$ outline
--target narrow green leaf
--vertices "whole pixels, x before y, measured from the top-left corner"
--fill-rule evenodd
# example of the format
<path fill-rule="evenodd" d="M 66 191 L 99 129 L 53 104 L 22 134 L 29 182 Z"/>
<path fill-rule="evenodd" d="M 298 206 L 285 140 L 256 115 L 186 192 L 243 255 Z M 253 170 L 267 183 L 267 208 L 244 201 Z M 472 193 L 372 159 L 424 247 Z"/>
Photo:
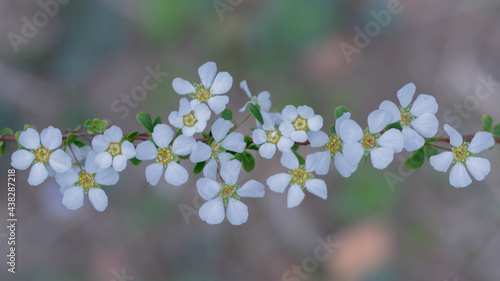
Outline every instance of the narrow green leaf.
<path fill-rule="evenodd" d="M 233 119 L 233 115 L 232 111 L 228 108 L 226 108 L 223 112 L 222 110 L 221 117 L 224 119 L 230 121 Z"/>
<path fill-rule="evenodd" d="M 496 124 L 492 129 L 491 133 L 496 137 L 500 137 L 500 123 L 498 124 Z"/>
<path fill-rule="evenodd" d="M 344 106 L 338 106 L 337 108 L 336 106 L 335 112 L 335 116 L 337 119 L 341 117 L 344 113 L 349 112 L 349 110 Z"/>
<path fill-rule="evenodd" d="M 204 162 L 200 162 L 196 163 L 196 164 L 193 170 L 193 174 L 197 174 L 201 172 L 203 169 L 206 163 L 206 161 L 202 161 Z"/>
<path fill-rule="evenodd" d="M 333 126 L 330 126 L 329 130 L 331 134 L 336 134 L 336 132 L 335 125 L 331 125 Z"/>
<path fill-rule="evenodd" d="M 254 144 L 249 146 L 248 145 L 247 149 L 255 150 L 259 150 L 259 147 L 256 145 Z"/>
<path fill-rule="evenodd" d="M 1 141 L 0 144 L 1 142 L 0 147 L 0 157 L 4 155 L 6 148 L 6 143 L 5 141 Z"/>
<path fill-rule="evenodd" d="M 156 117 L 153 122 L 153 130 L 155 126 L 162 123 L 161 115 L 160 117 L 159 115 L 157 116 Z"/>
<path fill-rule="evenodd" d="M 246 135 L 244 137 L 245 144 L 246 142 L 246 147 L 247 147 L 251 144 L 251 140 L 252 140 L 250 136 Z"/>
<path fill-rule="evenodd" d="M 245 151 L 243 154 L 244 158 L 243 156 L 242 164 L 245 171 L 249 173 L 250 172 L 255 168 L 255 160 L 253 156 L 253 155 L 248 152 Z"/>
<path fill-rule="evenodd" d="M 296 155 L 296 156 L 299 162 L 299 165 L 305 165 L 305 160 L 300 154 L 295 151 L 292 152 Z"/>
<path fill-rule="evenodd" d="M 83 142 L 78 140 L 75 140 L 73 143 L 78 147 L 80 148 L 85 146 L 87 145 Z"/>
<path fill-rule="evenodd" d="M 139 123 L 147 130 L 150 132 L 153 132 L 154 127 L 152 122 L 150 114 L 146 112 L 141 112 L 137 114 L 136 118 Z"/>
<path fill-rule="evenodd" d="M 4 136 L 5 135 L 14 135 L 13 131 L 11 131 L 13 130 L 9 128 L 5 128 L 1 130 L 0 133 L 0 137 Z"/>
<path fill-rule="evenodd" d="M 236 153 L 233 158 L 229 159 L 232 160 L 244 161 L 243 160 L 244 156 L 243 153 Z"/>
<path fill-rule="evenodd" d="M 130 162 L 134 165 L 139 165 L 142 161 L 134 157 L 134 158 L 129 159 Z"/>
<path fill-rule="evenodd" d="M 174 140 L 179 136 L 182 134 L 182 129 L 178 129 L 175 134 L 174 136 Z"/>
<path fill-rule="evenodd" d="M 140 135 L 140 132 L 139 131 L 135 131 L 131 133 L 125 137 L 125 141 L 126 140 L 133 143 L 136 137 Z"/>
<path fill-rule="evenodd" d="M 404 163 L 406 168 L 409 169 L 415 169 L 419 168 L 423 165 L 425 158 L 425 154 L 424 149 L 423 147 L 418 150 L 414 152 L 413 153 Z"/>
<path fill-rule="evenodd" d="M 386 126 L 385 130 L 390 130 L 388 129 L 394 128 L 398 130 L 402 131 L 402 127 L 400 123 L 398 122 L 394 122 L 396 123 L 392 123 Z"/>
<path fill-rule="evenodd" d="M 70 144 L 75 142 L 75 139 L 76 141 L 79 137 L 80 136 L 72 133 L 71 133 L 69 134 L 68 135 L 66 141 L 66 145 L 70 145 Z"/>
<path fill-rule="evenodd" d="M 429 138 L 425 138 L 425 143 L 430 143 L 436 141 L 438 138 L 438 136 L 434 136 L 436 137 Z"/>
<path fill-rule="evenodd" d="M 488 114 L 482 116 L 482 120 L 484 125 L 485 132 L 486 131 L 490 132 L 492 128 L 492 121 L 493 123 L 492 117 Z"/>
<path fill-rule="evenodd" d="M 264 124 L 263 118 L 261 113 L 258 107 L 255 105 L 251 103 L 250 102 L 247 106 L 251 114 L 256 118 L 259 123 Z"/>
<path fill-rule="evenodd" d="M 300 146 L 297 144 L 295 144 L 291 147 L 292 151 L 298 151 L 298 150 Z"/>
<path fill-rule="evenodd" d="M 425 153 L 428 159 L 430 159 L 431 156 L 439 154 L 439 152 L 437 148 L 433 146 L 429 145 L 425 145 L 424 148 Z"/>

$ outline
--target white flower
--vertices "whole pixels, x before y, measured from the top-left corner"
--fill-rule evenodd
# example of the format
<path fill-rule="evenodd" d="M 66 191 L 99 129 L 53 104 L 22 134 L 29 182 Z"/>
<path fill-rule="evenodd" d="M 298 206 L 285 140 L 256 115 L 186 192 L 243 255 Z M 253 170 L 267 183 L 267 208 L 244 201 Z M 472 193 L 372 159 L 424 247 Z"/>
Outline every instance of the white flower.
<path fill-rule="evenodd" d="M 267 184 L 270 188 L 272 190 L 279 193 L 283 193 L 286 187 L 291 184 L 291 186 L 288 192 L 287 201 L 287 207 L 290 208 L 297 206 L 302 202 L 305 196 L 303 189 L 307 189 L 311 193 L 323 199 L 327 199 L 327 187 L 325 182 L 320 179 L 315 179 L 312 173 L 316 166 L 316 158 L 311 154 L 306 157 L 305 165 L 299 165 L 299 162 L 297 158 L 291 151 L 287 153 L 283 153 L 281 160 L 281 164 L 285 167 L 289 169 L 289 173 L 280 173 L 272 176 L 267 179 Z"/>
<path fill-rule="evenodd" d="M 108 198 L 104 191 L 100 187 L 100 185 L 113 185 L 118 182 L 119 176 L 117 172 L 110 167 L 103 169 L 99 169 L 95 162 L 97 156 L 96 152 L 92 151 L 87 154 L 87 160 L 85 164 L 85 169 L 79 171 L 76 168 L 70 169 L 65 173 L 60 174 L 56 174 L 56 181 L 61 185 L 61 189 L 63 192 L 62 204 L 71 210 L 77 210 L 84 204 L 84 195 L 88 194 L 90 201 L 96 210 L 102 212 L 108 207 Z"/>
<path fill-rule="evenodd" d="M 348 111 L 336 120 L 335 127 L 337 133 L 333 133 L 330 137 L 325 133 L 321 131 L 313 132 L 309 132 L 309 139 L 311 147 L 322 147 L 326 150 L 324 151 L 313 154 L 316 158 L 317 164 L 315 171 L 318 175 L 326 175 L 329 170 L 331 161 L 333 160 L 336 168 L 343 177 L 348 177 L 357 170 L 358 163 L 353 159 L 346 158 L 343 152 L 344 148 L 344 144 L 353 144 L 359 141 L 360 133 L 362 137 L 362 131 L 355 130 L 353 135 L 353 130 L 343 130 L 341 126 L 345 125 L 354 128 L 355 126 L 359 127 L 356 122 L 350 119 L 351 114 Z"/>
<path fill-rule="evenodd" d="M 258 94 L 258 96 L 253 96 L 249 90 L 246 79 L 240 83 L 240 88 L 244 90 L 250 100 L 250 101 L 245 104 L 239 111 L 240 112 L 244 112 L 246 109 L 248 104 L 251 103 L 255 105 L 259 105 L 261 110 L 261 111 L 265 111 L 268 112 L 271 108 L 272 104 L 270 98 L 270 94 L 268 91 L 264 91 Z"/>
<path fill-rule="evenodd" d="M 51 167 L 56 172 L 61 173 L 65 172 L 71 168 L 71 159 L 62 149 L 57 149 L 62 143 L 62 135 L 60 130 L 50 126 L 39 134 L 36 130 L 29 128 L 22 132 L 19 137 L 19 142 L 22 147 L 11 155 L 11 166 L 20 170 L 25 170 L 33 163 L 28 179 L 28 183 L 35 186 L 41 184 L 48 176 L 47 166 Z"/>
<path fill-rule="evenodd" d="M 215 180 L 218 162 L 223 162 L 234 157 L 234 155 L 225 151 L 231 151 L 239 153 L 243 152 L 245 150 L 246 144 L 244 140 L 244 136 L 240 133 L 236 132 L 229 132 L 233 125 L 230 121 L 219 118 L 213 124 L 211 129 L 212 135 L 212 139 L 207 143 L 198 141 L 194 146 L 189 159 L 194 163 L 202 162 L 209 160 L 203 170 L 204 176 Z"/>
<path fill-rule="evenodd" d="M 450 138 L 450 143 L 453 147 L 451 151 L 446 151 L 430 157 L 430 164 L 436 171 L 447 172 L 448 169 L 453 163 L 454 165 L 450 172 L 449 181 L 451 185 L 458 188 L 465 187 L 472 183 L 472 180 L 466 170 L 478 181 L 482 181 L 490 171 L 490 162 L 486 159 L 474 155 L 494 146 L 495 142 L 492 134 L 488 132 L 477 132 L 470 142 L 464 141 L 459 132 L 447 124 L 445 124 L 444 129 Z"/>
<path fill-rule="evenodd" d="M 97 135 L 93 138 L 92 143 L 93 150 L 97 153 L 95 161 L 99 168 L 104 169 L 112 166 L 115 171 L 120 172 L 126 168 L 128 159 L 135 157 L 136 152 L 133 144 L 126 140 L 122 140 L 123 134 L 122 129 L 116 126 L 112 126 L 101 135 Z"/>
<path fill-rule="evenodd" d="M 176 78 L 173 81 L 173 89 L 179 94 L 184 95 L 189 94 L 194 99 L 196 99 L 203 103 L 207 103 L 209 107 L 213 110 L 215 114 L 220 114 L 225 108 L 229 100 L 228 96 L 222 95 L 229 91 L 232 85 L 233 80 L 229 73 L 225 72 L 221 72 L 217 74 L 217 68 L 215 62 L 207 62 L 198 69 L 198 73 L 201 80 L 201 84 L 192 84 L 184 79 Z"/>
<path fill-rule="evenodd" d="M 275 155 L 277 147 L 281 152 L 289 152 L 294 143 L 289 137 L 284 136 L 282 132 L 277 128 L 271 120 L 269 123 L 262 127 L 262 129 L 258 128 L 253 131 L 252 137 L 254 144 L 260 145 L 259 149 L 259 153 L 263 158 L 267 159 L 271 159 Z"/>
<path fill-rule="evenodd" d="M 292 105 L 287 105 L 283 110 L 281 114 L 283 120 L 279 127 L 284 136 L 289 137 L 295 142 L 306 142 L 308 139 L 307 131 L 317 131 L 321 129 L 323 125 L 323 118 L 319 115 L 315 115 L 314 111 L 311 107 L 307 106 L 300 106 L 296 108 Z"/>
<path fill-rule="evenodd" d="M 224 182 L 220 183 L 210 178 L 201 178 L 196 182 L 197 189 L 201 197 L 208 201 L 199 209 L 199 215 L 201 219 L 209 224 L 217 224 L 221 223 L 226 215 L 224 211 L 224 206 L 227 206 L 227 218 L 230 223 L 234 225 L 240 225 L 246 222 L 248 218 L 248 209 L 246 205 L 240 201 L 240 197 L 247 197 L 260 198 L 265 195 L 265 189 L 264 185 L 254 180 L 250 180 L 240 187 L 237 183 L 242 164 L 236 160 L 226 162 L 221 171 L 221 177 Z"/>
<path fill-rule="evenodd" d="M 82 165 L 84 164 L 88 153 L 92 150 L 90 146 L 85 145 L 85 146 L 80 147 L 73 143 L 70 144 L 71 147 L 71 151 L 68 145 L 65 150 L 66 154 L 70 157 L 72 163 L 72 167 L 78 167 L 78 163 Z M 56 173 L 50 166 L 47 166 L 48 176 L 51 177 L 55 177 L 55 176 L 60 173 Z"/>
<path fill-rule="evenodd" d="M 156 125 L 152 134 L 153 141 L 148 140 L 141 143 L 137 146 L 136 153 L 136 158 L 140 160 L 154 160 L 154 163 L 147 166 L 145 171 L 147 180 L 153 186 L 158 183 L 165 168 L 166 170 L 164 177 L 167 183 L 175 186 L 179 186 L 187 182 L 188 178 L 188 171 L 178 163 L 179 159 L 179 156 L 185 156 L 190 154 L 196 141 L 193 137 L 188 137 L 184 135 L 180 135 L 171 143 L 174 136 L 173 130 L 167 124 L 159 124 Z"/>
<path fill-rule="evenodd" d="M 425 143 L 425 138 L 430 138 L 436 135 L 439 126 L 439 122 L 435 115 L 438 109 L 438 104 L 433 96 L 424 94 L 419 94 L 412 106 L 411 102 L 415 93 L 416 88 L 413 83 L 409 83 L 402 88 L 396 93 L 400 103 L 399 107 L 394 103 L 388 100 L 384 101 L 380 104 L 379 108 L 389 111 L 394 116 L 390 123 L 399 122 L 402 127 L 402 133 L 404 137 L 404 148 L 408 151 L 413 151 L 422 147 Z"/>
<path fill-rule="evenodd" d="M 358 124 L 351 120 L 344 121 L 341 127 L 339 133 L 349 139 L 349 142 L 355 141 L 354 143 L 344 144 L 343 149 L 344 156 L 352 163 L 358 164 L 363 155 L 370 155 L 371 161 L 374 167 L 378 169 L 384 169 L 393 161 L 394 153 L 400 153 L 404 146 L 404 139 L 401 131 L 392 128 L 382 134 L 378 133 L 383 130 L 389 123 L 392 118 L 392 114 L 385 110 L 374 110 L 368 117 L 368 129 L 364 132 Z"/>
<path fill-rule="evenodd" d="M 168 119 L 171 124 L 177 128 L 181 128 L 184 135 L 188 136 L 192 136 L 196 133 L 200 133 L 204 130 L 211 115 L 211 112 L 207 105 L 202 103 L 198 100 L 193 100 L 190 102 L 185 98 L 181 98 L 179 105 L 179 111 L 174 111 L 169 115 Z"/>

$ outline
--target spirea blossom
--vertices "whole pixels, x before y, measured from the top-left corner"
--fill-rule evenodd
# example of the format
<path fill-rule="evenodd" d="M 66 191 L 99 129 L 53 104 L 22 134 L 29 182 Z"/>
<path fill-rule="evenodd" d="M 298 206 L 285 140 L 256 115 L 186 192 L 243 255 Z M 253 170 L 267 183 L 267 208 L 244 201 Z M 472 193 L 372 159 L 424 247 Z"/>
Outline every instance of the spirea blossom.
<path fill-rule="evenodd" d="M 103 134 L 95 136 L 92 142 L 93 149 L 97 154 L 95 160 L 97 165 L 102 169 L 112 167 L 115 171 L 120 172 L 126 168 L 128 160 L 134 157 L 136 153 L 134 145 L 130 142 L 126 140 L 123 140 L 123 134 L 122 129 L 116 126 L 113 126 L 106 130 L 105 130 Z"/>

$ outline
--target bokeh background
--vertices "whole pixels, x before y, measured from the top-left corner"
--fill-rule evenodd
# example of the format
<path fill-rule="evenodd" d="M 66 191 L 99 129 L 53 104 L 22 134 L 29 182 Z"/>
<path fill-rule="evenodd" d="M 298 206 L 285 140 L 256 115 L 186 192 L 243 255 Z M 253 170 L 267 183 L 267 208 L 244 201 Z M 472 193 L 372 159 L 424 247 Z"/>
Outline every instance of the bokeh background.
<path fill-rule="evenodd" d="M 441 123 L 450 123 L 466 135 L 482 129 L 480 116 L 489 112 L 495 121 L 500 121 L 500 84 L 494 84 L 478 99 L 476 89 L 485 80 L 500 81 L 500 3 L 495 0 L 401 0 L 398 14 L 392 14 L 389 23 L 348 61 L 339 46 L 343 43 L 354 45 L 355 27 L 362 29 L 374 19 L 372 11 L 381 12 L 396 0 L 311 1 L 213 0 L 206 1 L 126 0 L 74 0 L 60 6 L 45 24 L 14 48 L 8 33 L 23 34 L 24 18 L 30 22 L 44 10 L 38 1 L 5 0 L 0 2 L 0 126 L 21 130 L 26 123 L 42 129 L 50 125 L 70 130 L 92 118 L 104 118 L 130 132 L 142 129 L 135 119 L 137 112 L 147 111 L 166 120 L 170 111 L 177 109 L 179 97 L 170 86 L 175 76 L 197 82 L 197 67 L 208 61 L 215 61 L 220 71 L 228 71 L 234 77 L 230 105 L 234 112 L 247 101 L 238 83 L 245 78 L 254 94 L 267 89 L 272 94 L 273 108 L 278 111 L 288 104 L 313 106 L 325 119 L 325 128 L 334 123 L 334 107 L 345 104 L 352 112 L 353 118 L 364 126 L 368 114 L 384 99 L 396 100 L 396 91 L 408 82 L 415 82 L 418 92 L 435 95 L 441 107 L 437 115 Z M 334 170 L 325 178 L 330 193 L 326 202 L 308 193 L 302 205 L 293 209 L 286 209 L 286 195 L 267 191 L 265 198 L 244 200 L 250 211 L 249 222 L 236 228 L 226 221 L 220 225 L 209 227 L 194 214 L 202 202 L 196 195 L 194 175 L 185 186 L 175 188 L 162 181 L 155 187 L 148 186 L 144 176 L 145 165 L 131 166 L 123 173 L 117 186 L 106 188 L 111 203 L 104 213 L 96 212 L 87 200 L 83 208 L 75 212 L 64 209 L 56 182 L 49 180 L 37 188 L 27 185 L 28 171 L 17 171 L 18 266 L 16 275 L 6 273 L 6 227 L 0 227 L 1 280 L 71 281 L 76 280 L 179 280 L 345 280 L 349 281 L 498 280 L 500 273 L 500 197 L 499 153 L 497 148 L 485 154 L 492 162 L 492 171 L 486 179 L 461 190 L 450 187 L 447 174 L 435 172 L 428 163 L 414 172 L 404 169 L 403 163 L 408 154 L 403 152 L 386 171 L 374 170 L 369 163 L 346 180 Z M 167 73 L 145 97 L 126 106 L 124 100 L 148 73 L 148 67 Z M 258 168 L 251 174 L 242 173 L 240 180 L 259 179 L 262 183 L 271 175 L 282 171 L 277 158 L 266 162 L 258 157 Z M 325 243 L 332 243 L 334 250 L 325 261 L 313 261 L 315 250 Z M 5 181 L 13 145 L 0 161 L 1 178 Z M 6 190 L 1 188 L 0 216 L 4 225 L 7 212 Z M 294 265 L 299 266 L 302 274 L 293 273 Z M 235 120 L 242 120 L 246 114 L 237 114 Z"/>

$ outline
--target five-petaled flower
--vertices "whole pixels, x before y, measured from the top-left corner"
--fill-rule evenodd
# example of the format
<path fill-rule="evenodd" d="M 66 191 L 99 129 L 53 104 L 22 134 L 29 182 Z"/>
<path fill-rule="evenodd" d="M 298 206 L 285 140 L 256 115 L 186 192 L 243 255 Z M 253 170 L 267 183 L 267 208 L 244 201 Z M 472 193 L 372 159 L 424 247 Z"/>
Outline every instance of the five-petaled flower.
<path fill-rule="evenodd" d="M 224 182 L 220 183 L 210 178 L 201 178 L 196 182 L 197 189 L 201 197 L 207 201 L 199 210 L 199 215 L 201 219 L 209 224 L 218 224 L 222 222 L 226 216 L 229 222 L 234 225 L 240 225 L 246 222 L 248 218 L 248 207 L 240 201 L 240 197 L 249 197 L 260 198 L 265 195 L 265 189 L 264 185 L 254 180 L 251 180 L 240 186 L 237 183 L 241 168 L 241 161 L 233 160 L 223 163 L 220 174 L 223 181 Z M 224 206 L 227 206 L 227 213 L 224 212 Z"/>
<path fill-rule="evenodd" d="M 207 105 L 202 103 L 198 100 L 193 100 L 190 102 L 185 98 L 181 98 L 179 105 L 179 111 L 175 111 L 171 112 L 168 118 L 169 122 L 174 126 L 178 128 L 182 129 L 182 133 L 187 136 L 192 136 L 196 133 L 200 133 L 206 128 L 207 122 L 210 118 L 211 114 L 210 110 Z"/>
<path fill-rule="evenodd" d="M 181 78 L 175 78 L 172 85 L 174 89 L 178 94 L 183 95 L 189 94 L 194 99 L 198 100 L 203 103 L 207 103 L 209 107 L 213 110 L 215 114 L 220 114 L 226 107 L 226 105 L 229 101 L 229 97 L 222 94 L 226 93 L 231 89 L 233 80 L 230 74 L 226 72 L 219 72 L 217 75 L 217 65 L 213 62 L 207 62 L 198 69 L 198 73 L 201 80 L 201 84 L 193 84 Z"/>
<path fill-rule="evenodd" d="M 283 119 L 279 127 L 284 136 L 289 137 L 295 142 L 299 142 L 300 143 L 308 141 L 308 131 L 317 131 L 321 129 L 323 125 L 323 118 L 319 115 L 315 115 L 314 111 L 311 107 L 307 106 L 300 106 L 297 108 L 292 105 L 287 105 L 283 110 L 281 115 Z"/>
<path fill-rule="evenodd" d="M 490 171 L 490 163 L 488 159 L 474 156 L 479 153 L 494 146 L 495 141 L 491 133 L 482 131 L 476 133 L 470 142 L 464 141 L 459 132 L 447 124 L 445 124 L 444 129 L 450 138 L 450 143 L 453 147 L 451 151 L 446 151 L 430 157 L 430 164 L 436 171 L 446 172 L 453 163 L 454 165 L 450 172 L 449 181 L 451 185 L 458 188 L 465 187 L 472 183 L 472 180 L 466 170 L 478 181 L 482 181 Z"/>
<path fill-rule="evenodd" d="M 404 148 L 408 151 L 413 151 L 422 147 L 425 143 L 425 138 L 430 138 L 436 135 L 439 125 L 439 123 L 435 115 L 438 110 L 438 104 L 433 96 L 425 94 L 419 94 L 413 104 L 411 104 L 416 88 L 413 83 L 409 83 L 402 88 L 396 93 L 400 103 L 399 107 L 394 103 L 388 100 L 383 101 L 378 108 L 390 111 L 393 117 L 390 123 L 399 122 L 402 127 L 402 133 L 404 137 Z"/>
<path fill-rule="evenodd" d="M 262 128 L 258 128 L 253 131 L 252 137 L 254 144 L 260 145 L 259 149 L 259 153 L 263 158 L 267 159 L 271 159 L 275 154 L 277 149 L 283 152 L 289 152 L 291 147 L 294 145 L 294 141 L 289 137 L 284 136 L 282 132 L 280 131 L 278 125 L 277 127 L 271 119 L 269 122 L 264 124 Z"/>
<path fill-rule="evenodd" d="M 186 169 L 179 164 L 179 156 L 185 156 L 190 154 L 195 143 L 195 139 L 181 134 L 171 143 L 174 136 L 173 130 L 167 124 L 159 124 L 154 127 L 152 135 L 152 140 L 144 141 L 137 146 L 136 153 L 136 158 L 140 160 L 154 160 L 154 163 L 147 166 L 145 172 L 147 180 L 151 185 L 156 185 L 159 181 L 164 170 L 166 169 L 164 177 L 167 183 L 175 186 L 179 186 L 187 182 L 189 174 Z"/>
<path fill-rule="evenodd" d="M 71 158 L 61 149 L 56 149 L 62 145 L 62 135 L 60 130 L 50 126 L 43 130 L 40 135 L 34 128 L 28 128 L 19 135 L 19 143 L 22 147 L 11 155 L 11 166 L 20 170 L 25 170 L 33 163 L 28 179 L 28 184 L 35 186 L 41 184 L 47 178 L 49 173 L 46 167 L 49 167 L 57 173 L 63 173 L 69 170 L 72 164 Z"/>
<path fill-rule="evenodd" d="M 136 153 L 133 144 L 127 140 L 122 140 L 123 134 L 122 129 L 116 126 L 113 126 L 106 130 L 105 130 L 103 134 L 97 135 L 93 138 L 92 143 L 93 150 L 97 153 L 95 160 L 101 170 L 112 166 L 115 171 L 120 172 L 126 168 L 128 160 L 134 157 Z"/>

